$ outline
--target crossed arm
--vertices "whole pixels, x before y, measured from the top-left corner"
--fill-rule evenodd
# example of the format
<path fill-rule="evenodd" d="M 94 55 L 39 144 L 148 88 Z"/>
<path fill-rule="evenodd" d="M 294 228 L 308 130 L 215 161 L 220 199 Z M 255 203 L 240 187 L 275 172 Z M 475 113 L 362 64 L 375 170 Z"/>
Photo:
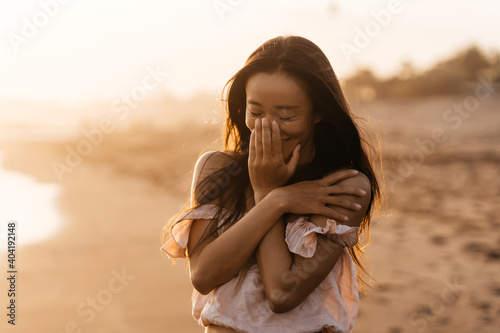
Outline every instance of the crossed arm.
<path fill-rule="evenodd" d="M 359 227 L 370 201 L 370 183 L 364 175 L 347 170 L 338 171 L 319 180 L 303 182 L 283 187 L 275 183 L 265 187 L 257 186 L 266 182 L 255 178 L 255 175 L 269 174 L 269 165 L 260 165 L 261 171 L 255 163 L 255 144 L 250 144 L 249 169 L 256 204 L 244 217 L 220 236 L 214 236 L 201 241 L 202 237 L 211 220 L 197 220 L 192 223 L 188 245 L 190 272 L 193 285 L 200 293 L 205 294 L 235 277 L 256 251 L 266 293 L 271 309 L 275 312 L 286 312 L 296 307 L 321 283 L 334 266 L 343 250 L 339 245 L 319 235 L 317 248 L 313 258 L 304 258 L 289 251 L 285 241 L 285 224 L 282 217 L 286 212 L 300 215 L 313 214 L 312 222 L 323 227 L 329 217 L 339 221 L 348 218 L 347 225 Z M 193 185 L 224 164 L 221 153 L 210 153 L 201 157 L 196 166 Z M 312 264 L 318 267 L 304 275 L 304 268 Z M 273 144 L 280 145 L 279 135 Z M 296 155 L 288 165 L 297 161 Z M 284 163 L 281 155 L 277 160 Z M 191 251 L 196 245 L 197 251 Z M 221 204 L 216 199 L 214 204 Z M 262 172 L 265 167 L 266 173 Z"/>
<path fill-rule="evenodd" d="M 317 236 L 317 246 L 314 255 L 310 258 L 305 258 L 297 254 L 290 252 L 285 241 L 285 232 L 286 224 L 281 216 L 276 224 L 272 227 L 259 244 L 257 251 L 258 262 L 270 308 L 273 312 L 280 313 L 290 311 L 301 303 L 307 296 L 311 294 L 326 277 L 333 268 L 344 250 L 340 245 L 319 234 Z M 360 206 L 356 211 L 338 206 L 330 206 L 346 217 L 350 220 L 343 224 L 351 226 L 359 226 L 364 216 L 370 200 L 370 195 L 338 195 Z M 340 182 L 344 186 L 354 186 L 370 194 L 370 183 L 364 174 L 355 177 L 346 179 Z M 313 215 L 310 221 L 321 227 L 325 227 L 328 217 L 323 215 Z"/>
<path fill-rule="evenodd" d="M 257 258 L 270 308 L 275 312 L 287 312 L 299 305 L 324 279 L 333 268 L 343 251 L 342 247 L 321 235 L 317 237 L 317 248 L 312 258 L 306 258 L 290 252 L 285 241 L 285 223 L 281 216 L 261 241 L 257 250 Z M 281 147 L 280 131 L 276 123 L 271 124 L 266 118 L 256 122 L 251 136 L 249 156 L 249 172 L 256 204 L 272 192 L 284 193 L 280 188 L 281 183 L 291 175 L 294 171 L 299 159 L 300 147 L 296 147 L 288 163 L 284 163 Z M 312 216 L 311 221 L 321 227 L 325 227 L 327 219 L 332 218 L 338 221 L 342 221 L 350 226 L 360 226 L 370 202 L 371 196 L 371 183 L 365 175 L 348 170 L 340 170 L 324 178 L 329 180 L 325 185 L 333 181 L 335 190 L 329 193 L 331 201 L 325 204 L 332 210 L 329 214 L 310 212 Z M 285 192 L 283 200 L 289 202 L 301 203 L 299 197 L 294 200 L 294 196 L 300 196 L 301 192 L 294 189 Z M 300 183 L 291 186 L 300 189 Z"/>
<path fill-rule="evenodd" d="M 289 187 L 289 191 L 278 189 L 260 199 L 250 211 L 232 227 L 219 236 L 213 236 L 202 240 L 205 231 L 211 221 L 206 219 L 200 219 L 193 221 L 189 235 L 188 250 L 190 273 L 192 283 L 195 289 L 203 294 L 207 294 L 215 288 L 227 282 L 237 275 L 255 252 L 266 234 L 276 225 L 270 236 L 278 231 L 279 224 L 277 223 L 285 213 L 307 214 L 316 213 L 318 217 L 322 215 L 326 216 L 339 215 L 332 209 L 323 205 L 338 202 L 329 194 L 343 190 L 337 185 L 326 186 L 334 178 L 330 177 L 323 180 L 304 182 Z M 202 179 L 207 176 L 214 170 L 226 165 L 231 159 L 221 153 L 211 152 L 203 155 L 196 164 L 193 180 L 193 188 Z M 269 244 L 274 241 L 271 237 L 267 237 L 265 242 Z M 213 204 L 220 205 L 219 200 L 213 200 Z M 294 193 L 294 197 L 289 196 L 288 192 Z M 287 206 L 294 207 L 292 212 Z M 282 233 L 280 242 L 284 240 Z M 267 252 L 264 246 L 261 250 Z M 274 252 L 274 248 L 269 250 Z M 196 247 L 196 251 L 192 250 Z"/>

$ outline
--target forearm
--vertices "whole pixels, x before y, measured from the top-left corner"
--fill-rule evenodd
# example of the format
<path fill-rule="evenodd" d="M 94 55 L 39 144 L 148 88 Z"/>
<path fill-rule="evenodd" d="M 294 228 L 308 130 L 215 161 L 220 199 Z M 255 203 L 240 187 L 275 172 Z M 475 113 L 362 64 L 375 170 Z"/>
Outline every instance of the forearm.
<path fill-rule="evenodd" d="M 257 258 L 259 267 L 263 280 L 266 289 L 266 293 L 270 294 L 275 290 L 290 290 L 294 288 L 293 282 L 288 280 L 286 274 L 291 271 L 294 259 L 292 254 L 288 249 L 284 235 L 285 233 L 284 220 L 281 216 L 279 219 L 264 237 L 257 248 Z"/>
<path fill-rule="evenodd" d="M 301 256 L 290 252 L 285 241 L 285 226 L 282 219 L 274 225 L 261 242 L 258 248 L 257 255 L 258 261 L 270 307 L 275 312 L 284 312 L 289 311 L 296 307 L 321 283 L 335 265 L 342 252 L 342 247 L 322 236 L 318 234 L 316 251 L 312 258 L 305 258 Z"/>
<path fill-rule="evenodd" d="M 208 293 L 213 289 L 225 283 L 236 276 L 254 253 L 259 243 L 283 213 L 280 205 L 270 196 L 256 205 L 241 219 L 226 231 L 203 248 L 196 257 L 191 260 L 191 278 L 196 289 L 203 293 Z"/>
<path fill-rule="evenodd" d="M 338 182 L 344 186 L 342 195 L 337 194 L 333 197 L 338 202 L 330 202 L 323 207 L 336 210 L 338 217 L 347 217 L 347 219 L 335 218 L 335 220 L 348 220 L 345 224 L 356 231 L 355 239 L 351 237 L 349 242 L 340 245 L 320 234 L 317 234 L 317 244 L 315 252 L 311 258 L 305 258 L 299 255 L 290 253 L 285 242 L 284 223 L 278 231 L 278 223 L 266 236 L 259 247 L 259 263 L 267 296 L 271 306 L 276 308 L 276 312 L 285 311 L 292 309 L 299 304 L 320 284 L 333 268 L 344 250 L 342 246 L 353 246 L 357 239 L 357 233 L 368 208 L 371 195 L 364 194 L 370 194 L 371 184 L 364 174 L 354 177 L 344 179 Z M 326 226 L 328 219 L 332 219 L 333 215 L 309 211 L 313 214 L 310 220 L 317 226 L 322 228 Z M 298 191 L 284 192 L 285 197 L 299 193 Z M 300 205 L 301 201 L 307 200 L 308 196 L 304 196 L 302 200 L 297 200 L 293 206 Z M 303 213 L 308 211 L 303 209 L 294 213 Z M 330 175 L 334 177 L 336 173 Z"/>

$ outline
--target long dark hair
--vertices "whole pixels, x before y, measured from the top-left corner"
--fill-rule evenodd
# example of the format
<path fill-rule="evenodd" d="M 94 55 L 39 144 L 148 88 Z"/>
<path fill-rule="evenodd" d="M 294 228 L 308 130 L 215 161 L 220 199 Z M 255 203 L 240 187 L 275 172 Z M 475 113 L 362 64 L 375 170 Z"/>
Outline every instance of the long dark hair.
<path fill-rule="evenodd" d="M 222 168 L 199 182 L 193 191 L 189 211 L 218 198 L 221 207 L 217 215 L 212 221 L 199 243 L 216 233 L 219 228 L 226 228 L 237 222 L 247 208 L 245 191 L 250 185 L 248 170 L 248 145 L 251 133 L 245 122 L 246 98 L 245 86 L 249 78 L 256 73 L 283 73 L 296 79 L 313 103 L 313 113 L 321 116 L 321 121 L 314 126 L 314 141 L 316 152 L 313 161 L 297 169 L 287 184 L 308 180 L 318 179 L 335 170 L 346 168 L 356 169 L 365 174 L 371 182 L 372 196 L 368 209 L 360 226 L 360 234 L 364 232 L 364 245 L 361 241 L 349 251 L 356 265 L 369 276 L 362 263 L 364 249 L 369 241 L 369 225 L 375 201 L 379 204 L 380 188 L 368 152 L 370 145 L 363 137 L 357 127 L 333 69 L 326 56 L 317 45 L 307 39 L 296 36 L 279 36 L 264 43 L 250 55 L 245 64 L 227 83 L 223 91 L 227 115 L 224 131 L 224 148 L 238 167 L 238 171 L 231 174 L 231 181 L 227 184 L 227 168 Z M 220 225 L 216 223 L 224 213 L 227 209 L 224 223 Z M 358 272 L 358 281 L 361 287 L 367 285 Z M 169 235 L 165 231 L 164 240 Z"/>

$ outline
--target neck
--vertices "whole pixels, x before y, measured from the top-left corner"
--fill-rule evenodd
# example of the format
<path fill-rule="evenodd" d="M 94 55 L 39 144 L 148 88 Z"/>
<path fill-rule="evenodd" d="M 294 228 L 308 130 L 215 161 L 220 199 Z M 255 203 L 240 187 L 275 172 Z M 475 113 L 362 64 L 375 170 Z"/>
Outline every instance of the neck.
<path fill-rule="evenodd" d="M 305 149 L 303 150 L 308 152 L 302 156 L 302 153 L 299 159 L 298 166 L 305 165 L 306 165 L 313 162 L 315 156 L 316 150 L 316 148 L 314 144 L 312 144 L 310 149 Z M 303 151 L 301 146 L 301 152 Z"/>

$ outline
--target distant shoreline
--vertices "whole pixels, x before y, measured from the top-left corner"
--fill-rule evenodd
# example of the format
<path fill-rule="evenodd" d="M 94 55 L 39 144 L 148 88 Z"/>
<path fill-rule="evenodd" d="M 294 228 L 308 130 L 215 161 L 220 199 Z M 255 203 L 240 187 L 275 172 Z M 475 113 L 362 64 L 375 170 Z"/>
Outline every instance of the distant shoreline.
<path fill-rule="evenodd" d="M 16 247 L 29 245 L 45 241 L 49 239 L 58 233 L 64 224 L 63 218 L 58 207 L 57 202 L 62 190 L 61 184 L 39 182 L 32 175 L 18 171 L 5 169 L 1 166 L 3 158 L 3 152 L 0 147 L 0 182 L 2 186 L 0 189 L 2 200 L 0 203 L 2 214 L 2 225 L 12 221 L 16 222 L 17 226 L 15 239 L 16 243 Z M 7 248 L 1 247 L 0 252 L 4 252 Z"/>

